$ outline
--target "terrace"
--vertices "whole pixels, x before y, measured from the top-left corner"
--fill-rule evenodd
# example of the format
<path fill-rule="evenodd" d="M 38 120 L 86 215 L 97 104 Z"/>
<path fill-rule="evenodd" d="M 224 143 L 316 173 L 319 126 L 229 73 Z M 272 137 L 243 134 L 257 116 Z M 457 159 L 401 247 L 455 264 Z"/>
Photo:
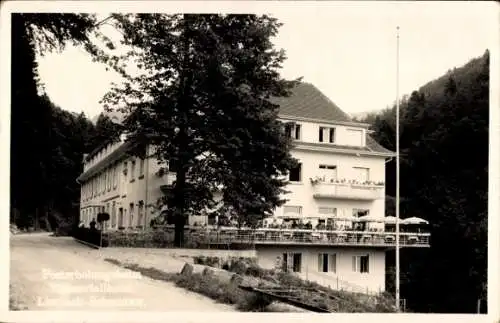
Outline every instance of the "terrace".
<path fill-rule="evenodd" d="M 195 230 L 191 229 L 190 235 L 192 239 L 204 244 L 243 244 L 266 245 L 309 245 L 326 246 L 391 247 L 396 245 L 396 236 L 395 232 L 376 230 L 366 230 L 362 231 L 346 230 L 319 230 L 297 229 L 278 229 L 268 228 L 250 229 L 244 228 L 240 229 L 227 227 L 216 230 L 210 229 L 206 230 L 200 229 Z M 399 237 L 399 242 L 401 247 L 430 247 L 429 239 L 430 233 L 414 232 L 400 232 Z"/>
<path fill-rule="evenodd" d="M 390 248 L 396 246 L 396 233 L 391 229 L 368 229 L 364 230 L 342 229 L 327 230 L 307 229 L 272 228 L 241 228 L 226 226 L 227 227 L 193 226 L 186 228 L 185 245 L 227 245 L 277 245 L 324 246 L 367 247 Z M 166 245 L 173 241 L 174 230 L 173 226 L 161 226 L 153 230 L 135 231 L 116 231 L 107 233 L 111 246 L 116 243 L 122 246 L 122 241 L 140 240 L 147 244 L 153 241 Z M 423 248 L 430 247 L 430 233 L 418 229 L 412 230 L 404 229 L 399 234 L 399 247 L 418 247 Z"/>

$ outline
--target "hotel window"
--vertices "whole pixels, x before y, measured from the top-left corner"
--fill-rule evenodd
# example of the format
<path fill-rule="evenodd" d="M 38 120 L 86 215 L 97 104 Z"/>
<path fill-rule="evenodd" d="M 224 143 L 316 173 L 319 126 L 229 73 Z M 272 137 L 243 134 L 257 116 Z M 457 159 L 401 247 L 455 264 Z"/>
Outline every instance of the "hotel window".
<path fill-rule="evenodd" d="M 117 181 L 118 177 L 117 175 L 118 171 L 118 165 L 114 165 L 113 170 L 113 188 L 116 189 L 118 184 L 118 179 Z"/>
<path fill-rule="evenodd" d="M 114 228 L 115 228 L 116 224 L 116 202 L 114 201 L 112 202 L 111 217 L 111 227 Z"/>
<path fill-rule="evenodd" d="M 110 204 L 109 201 L 106 205 L 106 209 L 105 211 L 108 215 L 110 212 Z M 111 221 L 106 221 L 104 222 L 104 226 L 107 230 L 109 228 L 110 222 Z"/>
<path fill-rule="evenodd" d="M 127 221 L 128 221 L 127 214 L 127 210 L 125 207 L 123 210 L 123 217 L 122 226 L 125 227 L 127 226 Z M 128 222 L 128 227 L 129 225 L 130 227 L 130 222 Z"/>
<path fill-rule="evenodd" d="M 283 270 L 286 272 L 301 272 L 302 262 L 302 254 L 300 253 L 284 253 L 283 256 Z"/>
<path fill-rule="evenodd" d="M 353 256 L 353 264 L 352 262 L 354 272 L 363 273 L 369 273 L 369 255 L 365 255 L 361 256 Z"/>
<path fill-rule="evenodd" d="M 325 142 L 334 143 L 335 141 L 335 128 L 323 127 L 319 127 L 319 142 Z"/>
<path fill-rule="evenodd" d="M 126 180 L 128 171 L 128 163 L 126 162 L 124 162 L 123 167 L 124 180 Z"/>
<path fill-rule="evenodd" d="M 145 159 L 141 158 L 140 157 L 139 164 L 139 176 L 143 176 L 144 174 Z"/>
<path fill-rule="evenodd" d="M 299 124 L 292 123 L 288 123 L 286 124 L 285 125 L 285 133 L 287 137 L 290 137 L 296 140 L 300 140 L 301 136 L 301 125 Z"/>
<path fill-rule="evenodd" d="M 318 213 L 321 214 L 328 214 L 334 216 L 336 215 L 337 211 L 337 209 L 333 207 L 319 207 L 318 209 Z"/>
<path fill-rule="evenodd" d="M 328 165 L 320 164 L 319 167 L 320 170 L 319 175 L 321 176 L 325 176 L 325 180 L 326 182 L 330 182 L 332 180 L 336 180 L 337 178 L 337 166 L 333 165 Z"/>
<path fill-rule="evenodd" d="M 132 227 L 134 226 L 134 204 L 132 203 L 130 203 L 129 210 L 130 221 L 129 226 Z"/>
<path fill-rule="evenodd" d="M 335 273 L 336 271 L 336 254 L 320 253 L 319 252 L 318 259 L 318 272 L 331 272 Z"/>
<path fill-rule="evenodd" d="M 352 211 L 352 215 L 355 217 L 360 217 L 368 215 L 370 210 L 368 209 L 353 209 Z"/>
<path fill-rule="evenodd" d="M 136 162 L 137 161 L 133 160 L 131 162 L 131 171 L 130 169 L 131 174 L 130 177 L 131 181 L 135 180 L 135 170 Z"/>
<path fill-rule="evenodd" d="M 369 168 L 359 167 L 353 167 L 353 169 L 355 176 L 355 180 L 359 181 L 360 182 L 365 182 L 370 180 Z"/>
<path fill-rule="evenodd" d="M 108 193 L 111 189 L 112 185 L 112 170 L 110 167 L 107 172 L 108 173 L 107 178 L 107 187 Z"/>
<path fill-rule="evenodd" d="M 302 164 L 300 162 L 297 166 L 297 167 L 291 169 L 289 173 L 289 181 L 294 182 L 301 182 L 301 168 Z"/>
<path fill-rule="evenodd" d="M 138 226 L 143 226 L 144 228 L 144 206 L 143 201 L 139 201 L 138 208 Z"/>
<path fill-rule="evenodd" d="M 347 137 L 349 138 L 349 142 L 352 146 L 356 146 L 360 147 L 363 146 L 363 130 L 357 129 L 347 129 L 346 134 L 347 132 Z"/>
<path fill-rule="evenodd" d="M 291 213 L 296 214 L 302 214 L 302 206 L 297 206 L 287 205 L 286 207 L 285 205 L 283 209 L 284 213 L 285 214 Z"/>

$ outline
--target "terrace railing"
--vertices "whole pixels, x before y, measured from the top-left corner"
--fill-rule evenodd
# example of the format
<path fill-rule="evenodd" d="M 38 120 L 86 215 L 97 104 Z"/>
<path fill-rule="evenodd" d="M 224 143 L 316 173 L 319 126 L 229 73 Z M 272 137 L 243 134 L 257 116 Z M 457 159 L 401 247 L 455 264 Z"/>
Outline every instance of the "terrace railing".
<path fill-rule="evenodd" d="M 228 228 L 218 230 L 204 229 L 192 230 L 190 234 L 192 237 L 201 243 L 214 244 L 226 244 L 235 243 L 265 245 L 321 245 L 386 247 L 395 246 L 396 242 L 395 232 L 374 231 L 334 231 L 287 229 L 246 229 Z M 429 247 L 430 233 L 405 232 L 400 234 L 400 247 Z"/>
<path fill-rule="evenodd" d="M 187 245 L 223 245 L 238 244 L 261 245 L 309 245 L 326 246 L 393 247 L 397 244 L 395 232 L 383 231 L 316 230 L 294 229 L 278 229 L 264 228 L 256 229 L 228 227 L 214 228 L 192 227 L 187 229 L 185 237 Z M 117 243 L 121 245 L 136 240 L 147 246 L 151 244 L 159 244 L 167 246 L 173 242 L 174 228 L 163 227 L 156 230 L 120 231 L 110 231 L 106 235 L 110 240 L 110 245 Z M 430 234 L 419 232 L 400 232 L 400 247 L 430 247 Z"/>

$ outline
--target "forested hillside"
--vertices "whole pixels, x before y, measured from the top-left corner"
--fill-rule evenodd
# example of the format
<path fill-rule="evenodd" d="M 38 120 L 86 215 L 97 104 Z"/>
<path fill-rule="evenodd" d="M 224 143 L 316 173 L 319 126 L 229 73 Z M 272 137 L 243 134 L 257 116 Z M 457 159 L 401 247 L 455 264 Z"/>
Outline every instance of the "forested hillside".
<path fill-rule="evenodd" d="M 41 179 L 40 186 L 44 187 L 44 191 L 38 191 L 36 197 L 30 196 L 29 191 L 23 190 L 13 192 L 11 199 L 15 202 L 30 199 L 35 199 L 43 206 L 37 209 L 34 205 L 19 204 L 13 204 L 11 221 L 16 223 L 20 227 L 46 227 L 45 217 L 49 220 L 52 226 L 61 224 L 61 221 L 66 223 L 75 221 L 79 213 L 80 185 L 75 180 L 81 174 L 83 167 L 83 155 L 90 152 L 101 144 L 104 138 L 108 138 L 116 131 L 117 125 L 101 113 L 94 125 L 83 113 L 79 114 L 68 112 L 54 105 L 47 96 L 39 96 L 40 104 L 46 107 L 47 111 L 46 129 L 48 140 L 45 147 L 46 153 L 40 157 L 34 155 L 31 163 L 37 162 L 40 167 L 39 169 L 24 169 L 29 173 L 38 172 L 37 176 Z M 17 177 L 14 172 L 12 180 L 15 181 Z M 40 192 L 44 192 L 43 197 Z"/>
<path fill-rule="evenodd" d="M 483 56 L 472 60 L 462 67 L 451 70 L 445 75 L 423 86 L 400 102 L 401 198 L 401 217 L 417 216 L 427 219 L 431 224 L 431 248 L 427 250 L 401 250 L 401 297 L 406 299 L 408 308 L 415 311 L 469 313 L 475 313 L 478 299 L 486 300 L 487 290 L 487 220 L 488 174 L 489 80 L 489 53 L 487 50 Z M 384 146 L 395 151 L 395 107 L 376 114 L 371 114 L 362 121 L 371 123 L 375 138 Z M 394 213 L 395 177 L 395 161 L 388 163 L 386 175 L 387 191 L 387 209 L 389 213 Z M 387 260 L 388 269 L 387 288 L 394 289 L 394 255 L 390 254 Z"/>
<path fill-rule="evenodd" d="M 90 35 L 94 32 L 99 25 L 94 15 L 58 14 L 12 14 L 12 34 L 11 113 L 10 196 L 11 222 L 16 222 L 20 227 L 46 225 L 50 224 L 43 219 L 51 219 L 52 224 L 59 222 L 70 222 L 78 215 L 79 187 L 75 180 L 81 171 L 83 154 L 93 149 L 117 127 L 109 119 L 101 115 L 94 126 L 84 115 L 73 114 L 53 105 L 48 97 L 43 94 L 43 84 L 39 79 L 36 54 L 42 55 L 50 51 L 63 49 L 68 42 L 82 45 L 94 58 L 100 51 L 90 40 Z M 57 219 L 49 215 L 57 215 Z"/>

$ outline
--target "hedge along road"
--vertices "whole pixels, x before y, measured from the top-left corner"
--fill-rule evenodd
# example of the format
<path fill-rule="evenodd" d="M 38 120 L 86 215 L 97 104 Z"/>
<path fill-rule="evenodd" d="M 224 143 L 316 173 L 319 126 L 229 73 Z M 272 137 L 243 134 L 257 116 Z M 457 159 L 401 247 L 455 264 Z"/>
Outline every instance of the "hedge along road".
<path fill-rule="evenodd" d="M 47 234 L 27 234 L 10 236 L 10 270 L 11 296 L 20 309 L 38 310 L 126 310 L 207 312 L 212 311 L 236 311 L 233 307 L 216 303 L 211 299 L 181 289 L 168 282 L 156 281 L 142 276 L 138 273 L 120 268 L 95 257 L 94 253 L 98 252 L 76 242 L 72 238 L 64 237 L 52 237 Z"/>

